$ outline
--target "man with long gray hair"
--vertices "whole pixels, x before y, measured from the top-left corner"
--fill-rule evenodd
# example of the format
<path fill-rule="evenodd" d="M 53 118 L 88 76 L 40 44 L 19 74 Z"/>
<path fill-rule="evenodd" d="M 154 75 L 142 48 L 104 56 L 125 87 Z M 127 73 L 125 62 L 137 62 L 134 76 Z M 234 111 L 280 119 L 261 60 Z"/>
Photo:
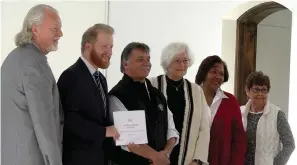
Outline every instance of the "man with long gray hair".
<path fill-rule="evenodd" d="M 2 160 L 1 164 L 6 165 L 62 165 L 61 147 L 62 137 L 62 113 L 59 102 L 59 93 L 54 76 L 48 64 L 46 55 L 50 52 L 57 50 L 58 40 L 62 35 L 60 18 L 56 9 L 48 5 L 40 4 L 31 8 L 24 20 L 22 30 L 16 35 L 15 42 L 17 47 L 10 53 L 4 61 L 1 67 L 1 98 L 2 150 Z"/>

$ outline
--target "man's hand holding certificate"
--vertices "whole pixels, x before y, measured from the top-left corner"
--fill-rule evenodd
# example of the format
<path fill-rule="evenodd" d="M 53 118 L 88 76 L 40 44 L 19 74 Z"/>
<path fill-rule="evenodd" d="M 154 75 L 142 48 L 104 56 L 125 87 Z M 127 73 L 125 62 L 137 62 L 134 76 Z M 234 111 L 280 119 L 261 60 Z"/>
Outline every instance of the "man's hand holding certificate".
<path fill-rule="evenodd" d="M 147 136 L 146 123 L 145 114 L 144 110 L 139 110 L 135 111 L 121 111 L 113 112 L 114 121 L 114 125 L 118 132 L 119 132 L 120 136 L 118 140 L 116 140 L 116 145 L 118 146 L 123 145 L 127 145 L 132 143 L 135 144 L 146 144 L 148 143 Z"/>

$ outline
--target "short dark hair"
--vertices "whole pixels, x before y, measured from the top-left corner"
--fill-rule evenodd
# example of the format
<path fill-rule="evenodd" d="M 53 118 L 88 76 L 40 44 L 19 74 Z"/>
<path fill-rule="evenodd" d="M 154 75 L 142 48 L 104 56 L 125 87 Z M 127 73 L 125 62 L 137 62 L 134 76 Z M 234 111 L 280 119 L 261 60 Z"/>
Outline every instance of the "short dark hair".
<path fill-rule="evenodd" d="M 268 90 L 269 91 L 271 87 L 270 84 L 270 80 L 269 76 L 265 75 L 262 71 L 257 71 L 250 73 L 246 80 L 246 84 L 245 85 L 247 89 L 251 89 L 253 85 L 262 86 L 266 86 Z"/>
<path fill-rule="evenodd" d="M 208 72 L 214 65 L 218 63 L 223 64 L 224 70 L 224 82 L 227 82 L 229 78 L 229 74 L 228 69 L 226 64 L 220 57 L 216 55 L 211 55 L 213 56 L 209 56 L 202 61 L 199 67 L 197 74 L 196 73 L 195 83 L 199 85 L 203 82 L 204 82 Z"/>
<path fill-rule="evenodd" d="M 138 49 L 139 49 L 147 53 L 150 53 L 150 49 L 149 46 L 143 43 L 137 42 L 132 42 L 130 43 L 124 48 L 122 52 L 121 57 L 120 71 L 123 73 L 124 71 L 124 67 L 122 63 L 127 61 L 128 60 L 130 55 L 133 50 Z"/>

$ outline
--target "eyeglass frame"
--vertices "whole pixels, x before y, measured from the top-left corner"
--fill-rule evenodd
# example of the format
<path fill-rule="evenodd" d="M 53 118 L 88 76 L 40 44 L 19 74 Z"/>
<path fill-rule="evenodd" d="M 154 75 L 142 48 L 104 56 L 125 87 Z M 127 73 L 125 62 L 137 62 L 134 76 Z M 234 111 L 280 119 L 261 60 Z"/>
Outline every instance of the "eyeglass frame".
<path fill-rule="evenodd" d="M 173 60 L 175 64 L 179 65 L 183 63 L 185 65 L 189 65 L 190 61 L 189 57 L 188 59 L 185 59 L 181 60 L 177 59 Z"/>
<path fill-rule="evenodd" d="M 267 88 L 250 88 L 250 92 L 251 90 L 252 92 L 257 94 L 261 92 L 262 94 L 266 94 L 270 92 L 269 91 Z"/>

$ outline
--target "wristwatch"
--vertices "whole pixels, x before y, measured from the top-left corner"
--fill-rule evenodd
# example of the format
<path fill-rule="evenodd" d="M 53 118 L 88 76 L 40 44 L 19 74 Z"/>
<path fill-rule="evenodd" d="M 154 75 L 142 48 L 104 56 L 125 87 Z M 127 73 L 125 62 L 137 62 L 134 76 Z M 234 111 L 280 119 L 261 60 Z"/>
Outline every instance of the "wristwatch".
<path fill-rule="evenodd" d="M 204 163 L 199 159 L 195 159 L 192 161 L 198 164 L 198 165 L 202 165 Z"/>

